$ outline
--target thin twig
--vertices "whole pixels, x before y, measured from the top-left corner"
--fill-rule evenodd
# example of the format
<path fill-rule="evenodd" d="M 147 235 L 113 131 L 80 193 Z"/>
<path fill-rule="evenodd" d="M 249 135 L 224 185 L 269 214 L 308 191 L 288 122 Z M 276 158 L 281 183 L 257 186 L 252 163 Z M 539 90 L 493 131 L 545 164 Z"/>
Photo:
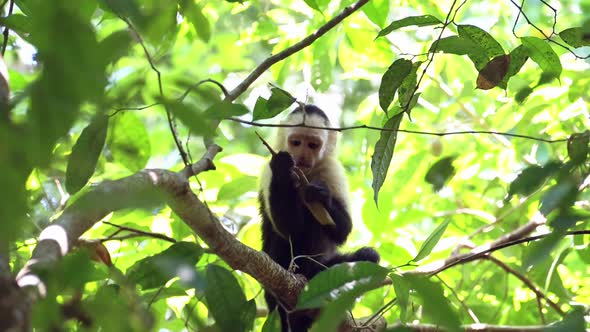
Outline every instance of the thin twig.
<path fill-rule="evenodd" d="M 176 240 L 165 235 L 158 233 L 148 232 L 133 228 L 125 226 L 114 224 L 110 222 L 106 221 L 103 221 L 103 223 L 117 228 L 120 230 L 126 231 L 140 235 L 148 237 L 150 237 L 163 240 L 174 243 L 178 242 Z M 120 232 L 121 231 L 118 231 L 111 236 L 114 236 Z M 111 237 L 107 237 L 107 239 L 111 239 Z"/>
<path fill-rule="evenodd" d="M 389 128 L 362 125 L 343 127 L 323 127 L 300 124 L 270 124 L 254 122 L 232 117 L 231 118 L 227 118 L 227 120 L 258 127 L 280 127 L 289 128 L 298 127 L 316 129 L 320 129 L 341 132 L 349 130 L 362 129 L 366 129 L 380 131 L 394 131 L 411 134 L 429 135 L 442 137 L 443 136 L 457 135 L 474 134 L 497 135 L 534 140 L 549 143 L 567 142 L 568 138 L 552 139 L 519 134 L 515 134 L 495 131 L 471 130 L 451 132 L 434 132 L 400 129 L 396 130 Z"/>
<path fill-rule="evenodd" d="M 329 31 L 346 18 L 366 4 L 370 0 L 359 0 L 354 4 L 343 9 L 342 12 L 327 22 L 316 31 L 295 44 L 274 55 L 270 56 L 261 63 L 235 88 L 230 92 L 226 98 L 226 100 L 231 101 L 235 100 L 240 95 L 247 90 L 250 85 L 260 76 L 273 65 L 283 60 L 306 47 L 310 46 L 314 42 Z"/>
<path fill-rule="evenodd" d="M 255 133 L 262 142 L 267 148 L 273 157 L 274 156 L 276 155 L 276 153 L 272 148 L 256 130 Z"/>
<path fill-rule="evenodd" d="M 3 42 L 1 52 L 3 56 L 7 47 L 8 42 L 9 34 L 10 29 L 7 27 L 5 27 L 3 34 Z M 13 12 L 14 4 L 14 0 L 10 0 L 9 8 L 7 16 L 10 16 Z M 3 3 L 2 8 L 4 5 Z"/>
<path fill-rule="evenodd" d="M 549 299 L 534 283 L 521 273 L 518 271 L 512 268 L 500 260 L 490 255 L 482 257 L 485 259 L 489 260 L 494 263 L 507 272 L 515 276 L 529 288 L 537 297 L 542 299 L 546 301 L 548 305 L 552 307 L 552 308 L 563 317 L 566 313 L 560 308 L 558 304 Z"/>

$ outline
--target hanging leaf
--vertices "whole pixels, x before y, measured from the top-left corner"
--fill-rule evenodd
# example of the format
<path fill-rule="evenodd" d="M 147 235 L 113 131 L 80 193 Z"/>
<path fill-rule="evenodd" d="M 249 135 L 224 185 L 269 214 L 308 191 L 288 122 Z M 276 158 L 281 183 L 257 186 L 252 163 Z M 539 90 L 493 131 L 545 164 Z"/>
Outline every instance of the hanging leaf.
<path fill-rule="evenodd" d="M 415 97 L 414 93 L 416 88 L 417 80 L 417 71 L 420 66 L 423 63 L 419 61 L 413 64 L 411 70 L 402 82 L 398 89 L 399 101 L 400 106 L 405 112 L 409 113 L 414 106 L 410 100 Z"/>
<path fill-rule="evenodd" d="M 585 163 L 588 157 L 590 150 L 590 131 L 587 131 L 583 133 L 577 133 L 573 134 L 568 138 L 567 145 L 568 156 L 574 164 L 581 164 Z"/>
<path fill-rule="evenodd" d="M 202 9 L 194 0 L 181 0 L 180 3 L 180 12 L 193 26 L 198 36 L 203 42 L 207 43 L 210 39 L 211 35 L 211 31 L 210 24 L 205 15 L 203 14 Z"/>
<path fill-rule="evenodd" d="M 514 195 L 528 196 L 542 186 L 549 177 L 562 167 L 562 163 L 558 161 L 552 161 L 543 166 L 533 165 L 526 168 L 518 174 L 518 176 L 510 183 L 507 200 L 509 199 Z"/>
<path fill-rule="evenodd" d="M 206 116 L 211 119 L 221 120 L 233 117 L 241 116 L 249 113 L 249 109 L 245 105 L 238 103 L 234 103 L 227 101 L 224 100 L 216 102 L 208 108 L 205 112 Z"/>
<path fill-rule="evenodd" d="M 412 26 L 419 26 L 417 27 L 436 25 L 444 23 L 432 15 L 422 15 L 420 16 L 414 16 L 406 17 L 402 19 L 394 21 L 388 26 L 379 32 L 377 38 L 387 35 L 393 31 L 403 27 Z"/>
<path fill-rule="evenodd" d="M 256 314 L 256 306 L 254 300 L 247 301 L 243 291 L 234 275 L 226 269 L 220 266 L 210 263 L 207 267 L 207 287 L 205 295 L 209 312 L 214 318 L 216 323 L 222 331 L 249 331 L 251 327 Z"/>
<path fill-rule="evenodd" d="M 425 176 L 425 181 L 433 186 L 434 191 L 439 191 L 444 185 L 455 173 L 455 169 L 452 163 L 456 156 L 450 156 L 441 159 L 436 162 L 428 171 Z"/>
<path fill-rule="evenodd" d="M 178 242 L 158 254 L 140 260 L 133 264 L 127 271 L 128 278 L 139 285 L 144 289 L 156 288 L 162 286 L 171 279 L 178 276 L 186 284 L 192 283 L 195 265 L 199 260 L 203 253 L 202 248 L 196 244 L 191 242 Z"/>
<path fill-rule="evenodd" d="M 361 261 L 359 262 L 338 264 L 318 273 L 315 277 L 310 280 L 308 284 L 298 298 L 297 309 L 306 309 L 321 308 L 326 304 L 339 298 L 347 294 L 353 294 L 355 298 L 370 290 L 380 286 L 389 272 L 389 270 L 374 263 Z"/>
<path fill-rule="evenodd" d="M 505 89 L 507 88 L 507 83 L 510 78 L 518 73 L 528 59 L 528 51 L 523 45 L 519 45 L 519 46 L 512 50 L 509 55 L 510 59 L 508 67 L 508 71 L 502 80 L 498 85 L 500 88 Z"/>
<path fill-rule="evenodd" d="M 429 53 L 440 52 L 459 55 L 478 54 L 483 57 L 484 55 L 483 50 L 470 40 L 466 38 L 458 36 L 449 36 L 433 42 L 429 49 Z"/>
<path fill-rule="evenodd" d="M 104 115 L 99 115 L 93 119 L 91 123 L 84 129 L 75 144 L 69 157 L 66 172 L 66 188 L 71 195 L 74 194 L 84 187 L 96 169 L 96 165 L 105 143 L 108 126 L 108 117 Z"/>
<path fill-rule="evenodd" d="M 371 160 L 371 168 L 373 177 L 372 184 L 375 204 L 378 205 L 378 193 L 385 180 L 389 166 L 390 165 L 397 140 L 397 136 L 399 127 L 403 118 L 403 113 L 400 108 L 400 113 L 391 118 L 384 124 L 384 129 L 390 129 L 388 130 L 381 131 L 380 137 L 376 144 L 375 143 L 374 153 Z"/>
<path fill-rule="evenodd" d="M 504 78 L 508 71 L 510 62 L 511 60 L 510 55 L 501 55 L 494 58 L 485 65 L 480 71 L 476 82 L 477 88 L 484 90 L 488 90 L 493 88 L 497 86 Z"/>
<path fill-rule="evenodd" d="M 527 86 L 522 88 L 516 93 L 515 97 L 515 101 L 520 104 L 522 104 L 527 97 L 534 91 L 532 87 Z"/>
<path fill-rule="evenodd" d="M 586 31 L 581 27 L 573 27 L 559 32 L 559 36 L 568 44 L 573 47 L 577 48 L 585 46 L 590 46 L 590 31 Z"/>
<path fill-rule="evenodd" d="M 279 114 L 293 104 L 296 100 L 294 97 L 284 90 L 275 87 L 271 89 L 271 97 L 267 100 L 261 97 L 257 99 L 253 113 L 253 121 L 265 119 L 272 118 Z"/>
<path fill-rule="evenodd" d="M 548 41 L 535 37 L 522 37 L 521 39 L 522 43 L 526 48 L 531 59 L 539 65 L 539 66 L 544 72 L 549 74 L 558 79 L 562 71 L 561 61 L 555 52 L 550 46 Z"/>
<path fill-rule="evenodd" d="M 260 332 L 281 332 L 281 325 L 280 316 L 278 312 L 278 310 L 273 310 L 267 317 L 266 321 L 262 327 L 262 331 Z"/>
<path fill-rule="evenodd" d="M 417 262 L 427 257 L 432 251 L 441 238 L 449 224 L 451 220 L 446 220 L 438 226 L 429 236 L 424 242 L 421 247 L 413 261 Z"/>
<path fill-rule="evenodd" d="M 459 25 L 457 29 L 459 36 L 470 41 L 476 45 L 483 51 L 483 55 L 480 52 L 467 54 L 474 64 L 477 70 L 481 70 L 488 62 L 491 59 L 505 54 L 504 50 L 498 42 L 486 31 L 476 26 L 470 25 Z"/>
<path fill-rule="evenodd" d="M 396 92 L 404 80 L 410 73 L 413 67 L 412 62 L 404 59 L 395 60 L 382 77 L 381 83 L 379 89 L 379 103 L 383 111 L 387 113 L 389 107 L 394 98 Z"/>
<path fill-rule="evenodd" d="M 132 172 L 136 172 L 144 168 L 150 158 L 151 152 L 151 147 L 148 133 L 143 123 L 136 115 L 131 112 L 123 112 L 115 115 L 112 119 L 112 128 L 109 143 L 109 147 L 115 160 L 123 165 Z"/>

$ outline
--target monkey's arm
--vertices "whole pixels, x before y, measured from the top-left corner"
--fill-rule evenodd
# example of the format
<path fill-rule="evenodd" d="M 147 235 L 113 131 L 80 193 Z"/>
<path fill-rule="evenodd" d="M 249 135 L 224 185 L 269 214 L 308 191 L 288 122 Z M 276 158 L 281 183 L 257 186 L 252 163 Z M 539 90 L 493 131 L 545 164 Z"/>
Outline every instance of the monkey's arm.
<path fill-rule="evenodd" d="M 295 182 L 292 175 L 292 171 L 294 164 L 292 157 L 287 152 L 281 151 L 272 157 L 270 164 L 272 174 L 270 182 L 269 195 L 269 203 L 274 225 L 283 236 L 293 236 L 303 231 L 303 212 L 305 208 L 301 199 L 298 194 Z"/>
<path fill-rule="evenodd" d="M 352 229 L 352 222 L 347 209 L 343 203 L 333 195 L 325 184 L 313 182 L 306 186 L 304 194 L 305 200 L 308 202 L 320 202 L 328 212 L 336 225 L 324 225 L 322 226 L 326 232 L 337 244 L 341 244 L 345 242 Z"/>

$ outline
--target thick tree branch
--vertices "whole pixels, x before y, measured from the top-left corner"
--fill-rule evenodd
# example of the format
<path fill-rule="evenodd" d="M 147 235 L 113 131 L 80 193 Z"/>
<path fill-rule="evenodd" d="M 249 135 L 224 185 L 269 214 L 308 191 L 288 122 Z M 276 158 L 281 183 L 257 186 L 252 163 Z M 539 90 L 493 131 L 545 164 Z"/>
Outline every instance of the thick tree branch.
<path fill-rule="evenodd" d="M 501 326 L 485 324 L 473 324 L 471 325 L 466 325 L 462 326 L 462 331 L 469 332 L 538 332 L 545 331 L 547 328 L 547 326 Z M 423 332 L 441 332 L 445 330 L 439 326 L 427 324 L 411 324 L 402 326 L 406 328 L 406 330 L 410 331 Z M 396 325 L 401 327 L 402 325 Z"/>
<path fill-rule="evenodd" d="M 109 213 L 122 209 L 146 207 L 167 202 L 176 214 L 180 216 L 210 248 L 214 252 L 233 268 L 248 273 L 284 300 L 287 305 L 294 306 L 298 295 L 304 284 L 304 280 L 286 271 L 265 254 L 257 251 L 241 243 L 222 227 L 220 222 L 190 189 L 188 179 L 192 175 L 214 168 L 211 160 L 221 149 L 213 144 L 201 160 L 189 168 L 176 173 L 168 170 L 154 169 L 145 170 L 128 177 L 113 181 L 106 181 L 94 186 L 86 193 L 64 210 L 63 214 L 53 223 L 42 231 L 31 259 L 18 274 L 17 281 L 20 287 L 30 286 L 35 287 L 41 296 L 45 293 L 44 284 L 34 272 L 34 266 L 48 266 L 70 251 L 80 236 L 93 225 Z"/>

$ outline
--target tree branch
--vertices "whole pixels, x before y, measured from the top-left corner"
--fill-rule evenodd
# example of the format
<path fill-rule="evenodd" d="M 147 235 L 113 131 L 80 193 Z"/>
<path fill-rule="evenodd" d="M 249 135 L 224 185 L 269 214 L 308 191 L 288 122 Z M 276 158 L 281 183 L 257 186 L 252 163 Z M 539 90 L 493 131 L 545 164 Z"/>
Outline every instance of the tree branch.
<path fill-rule="evenodd" d="M 242 82 L 227 95 L 226 100 L 233 101 L 245 91 L 260 76 L 273 65 L 285 59 L 295 53 L 310 45 L 346 18 L 366 4 L 370 0 L 360 0 L 348 7 L 344 8 L 342 12 L 327 22 L 316 31 L 295 44 L 278 53 L 271 56 L 258 65 Z"/>

